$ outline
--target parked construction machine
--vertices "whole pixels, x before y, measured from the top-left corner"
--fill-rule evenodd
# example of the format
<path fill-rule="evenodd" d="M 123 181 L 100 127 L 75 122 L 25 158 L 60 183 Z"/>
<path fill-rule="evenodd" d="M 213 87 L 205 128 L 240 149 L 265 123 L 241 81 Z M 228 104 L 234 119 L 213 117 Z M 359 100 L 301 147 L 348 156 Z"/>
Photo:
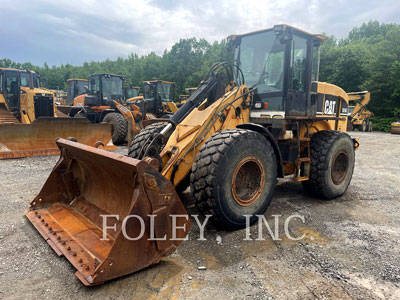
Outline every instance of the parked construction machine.
<path fill-rule="evenodd" d="M 370 101 L 370 92 L 366 91 L 360 92 L 354 92 L 348 93 L 349 100 L 349 104 L 348 108 L 349 112 L 349 118 L 347 126 L 348 126 L 347 131 L 355 130 L 354 131 L 372 132 L 373 124 L 369 117 L 373 116 L 373 113 L 367 109 L 367 106 Z"/>
<path fill-rule="evenodd" d="M 132 98 L 138 97 L 140 94 L 140 87 L 134 87 L 130 86 L 132 87 L 127 87 L 125 90 L 125 98 L 128 100 Z"/>
<path fill-rule="evenodd" d="M 63 154 L 41 191 L 32 201 L 26 216 L 59 255 L 65 255 L 77 270 L 76 275 L 85 285 L 94 285 L 133 272 L 160 261 L 162 257 L 172 253 L 189 231 L 190 222 L 179 196 L 178 191 L 189 185 L 198 209 L 203 213 L 212 215 L 214 224 L 227 229 L 237 229 L 256 223 L 258 215 L 263 215 L 269 206 L 278 177 L 292 176 L 311 195 L 324 199 L 333 199 L 344 194 L 351 181 L 358 142 L 346 133 L 348 101 L 349 97 L 341 88 L 328 83 L 318 82 L 319 48 L 325 37 L 307 33 L 287 25 L 277 25 L 272 28 L 250 33 L 230 36 L 228 40 L 234 55 L 233 63 L 217 63 L 210 70 L 195 92 L 182 107 L 167 120 L 151 124 L 135 136 L 129 150 L 129 158 L 62 139 L 57 142 Z"/>
<path fill-rule="evenodd" d="M 89 84 L 87 79 L 79 79 L 73 78 L 67 80 L 67 105 L 73 106 L 74 100 L 77 96 L 85 94 L 88 92 L 88 88 Z"/>
<path fill-rule="evenodd" d="M 59 149 L 54 141 L 59 137 L 68 138 L 73 138 L 81 143 L 92 146 L 104 147 L 109 150 L 116 148 L 111 141 L 110 130 L 110 126 L 104 124 L 95 126 L 84 120 L 76 120 L 69 118 L 61 118 L 57 117 L 54 93 L 49 90 L 41 88 L 38 75 L 34 71 L 6 68 L 0 69 L 0 159 L 44 155 L 59 154 Z"/>
<path fill-rule="evenodd" d="M 128 121 L 122 112 L 130 110 L 126 106 L 126 100 L 124 87 L 125 77 L 121 75 L 107 74 L 101 73 L 103 74 L 91 74 L 89 81 L 89 85 L 87 93 L 74 97 L 73 106 L 69 108 L 69 116 L 76 118 L 85 118 L 94 123 L 100 123 L 104 122 L 112 125 L 111 131 L 113 143 L 117 144 L 125 142 L 128 132 Z M 132 127 L 137 132 L 134 122 L 133 121 Z"/>
<path fill-rule="evenodd" d="M 391 133 L 394 134 L 400 134 L 400 112 L 398 112 L 397 115 L 397 122 L 393 122 L 391 125 Z"/>
<path fill-rule="evenodd" d="M 197 88 L 185 88 L 185 90 L 186 94 L 183 94 L 179 96 L 179 100 L 177 104 L 177 106 L 178 108 L 186 102 L 190 96 L 194 93 Z"/>
<path fill-rule="evenodd" d="M 174 89 L 176 83 L 162 80 L 153 80 L 151 81 L 145 81 L 143 88 L 144 93 L 143 96 L 134 97 L 128 100 L 128 103 L 134 104 L 138 106 L 143 116 L 147 115 L 149 119 L 160 118 L 167 118 L 178 110 L 177 106 L 173 100 L 174 96 Z"/>

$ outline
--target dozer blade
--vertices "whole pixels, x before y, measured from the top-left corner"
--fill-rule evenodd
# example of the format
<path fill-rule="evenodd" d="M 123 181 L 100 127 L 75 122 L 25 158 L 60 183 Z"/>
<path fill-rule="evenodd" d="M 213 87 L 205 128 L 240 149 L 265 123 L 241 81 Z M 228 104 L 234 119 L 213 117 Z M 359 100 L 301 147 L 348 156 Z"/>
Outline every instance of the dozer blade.
<path fill-rule="evenodd" d="M 36 156 L 39 155 L 50 155 L 59 154 L 59 149 L 54 141 L 58 138 L 74 138 L 79 142 L 84 144 L 109 150 L 114 150 L 117 148 L 112 144 L 111 131 L 111 124 L 100 124 L 90 123 L 87 119 L 61 118 L 39 118 L 31 124 L 0 124 L 0 159 Z"/>
<path fill-rule="evenodd" d="M 62 139 L 58 139 L 57 143 L 61 151 L 60 159 L 54 168 L 39 194 L 31 201 L 29 210 L 24 213 L 58 255 L 64 255 L 77 270 L 76 275 L 85 285 L 96 285 L 108 280 L 137 271 L 160 261 L 162 257 L 171 254 L 187 235 L 190 225 L 186 211 L 172 184 L 147 162 Z M 104 224 L 109 227 L 104 231 Z"/>

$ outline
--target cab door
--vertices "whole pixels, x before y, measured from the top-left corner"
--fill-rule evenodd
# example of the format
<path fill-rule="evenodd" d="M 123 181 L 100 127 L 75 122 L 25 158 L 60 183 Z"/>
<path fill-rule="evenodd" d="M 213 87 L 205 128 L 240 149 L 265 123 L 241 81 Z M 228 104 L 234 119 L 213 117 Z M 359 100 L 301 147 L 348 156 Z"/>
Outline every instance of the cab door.
<path fill-rule="evenodd" d="M 2 88 L 5 99 L 10 110 L 19 112 L 20 110 L 20 94 L 19 73 L 16 71 L 11 71 L 5 70 L 7 71 L 3 71 L 3 77 Z"/>
<path fill-rule="evenodd" d="M 310 114 L 309 110 L 310 102 L 311 69 L 312 63 L 311 58 L 311 48 L 310 39 L 301 36 L 294 33 L 291 42 L 289 62 L 288 89 L 287 98 L 285 104 L 285 112 L 287 116 L 306 116 Z"/>

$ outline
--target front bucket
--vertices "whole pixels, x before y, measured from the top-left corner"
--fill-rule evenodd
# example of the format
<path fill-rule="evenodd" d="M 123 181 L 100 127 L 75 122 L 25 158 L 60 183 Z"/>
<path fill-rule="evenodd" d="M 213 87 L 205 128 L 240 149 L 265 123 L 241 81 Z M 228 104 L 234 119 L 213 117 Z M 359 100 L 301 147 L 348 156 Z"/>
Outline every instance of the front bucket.
<path fill-rule="evenodd" d="M 0 124 L 0 159 L 36 156 L 39 155 L 50 155 L 59 154 L 59 149 L 54 141 L 58 138 L 74 138 L 79 142 L 84 144 L 109 150 L 114 150 L 117 148 L 112 144 L 111 133 L 111 124 L 94 124 L 85 119 L 71 118 L 40 118 L 31 124 Z"/>
<path fill-rule="evenodd" d="M 114 153 L 76 143 L 68 140 L 58 139 L 57 144 L 62 152 L 60 158 L 39 194 L 31 201 L 29 210 L 24 213 L 58 255 L 64 255 L 77 270 L 76 275 L 85 285 L 95 285 L 114 278 L 134 272 L 159 262 L 161 258 L 172 253 L 187 235 L 190 225 L 187 214 L 172 184 L 155 169 L 145 162 Z"/>

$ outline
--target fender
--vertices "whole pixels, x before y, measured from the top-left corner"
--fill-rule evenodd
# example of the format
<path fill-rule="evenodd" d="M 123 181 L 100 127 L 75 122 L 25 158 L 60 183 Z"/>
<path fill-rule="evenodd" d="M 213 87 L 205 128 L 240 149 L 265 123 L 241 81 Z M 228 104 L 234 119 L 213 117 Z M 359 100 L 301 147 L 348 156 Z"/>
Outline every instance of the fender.
<path fill-rule="evenodd" d="M 284 178 L 284 172 L 282 156 L 278 145 L 275 139 L 271 133 L 264 127 L 258 124 L 252 123 L 243 123 L 245 124 L 241 124 L 237 125 L 237 128 L 242 129 L 244 129 L 254 131 L 264 136 L 270 143 L 274 151 L 276 157 L 277 163 L 277 174 L 279 178 Z"/>

